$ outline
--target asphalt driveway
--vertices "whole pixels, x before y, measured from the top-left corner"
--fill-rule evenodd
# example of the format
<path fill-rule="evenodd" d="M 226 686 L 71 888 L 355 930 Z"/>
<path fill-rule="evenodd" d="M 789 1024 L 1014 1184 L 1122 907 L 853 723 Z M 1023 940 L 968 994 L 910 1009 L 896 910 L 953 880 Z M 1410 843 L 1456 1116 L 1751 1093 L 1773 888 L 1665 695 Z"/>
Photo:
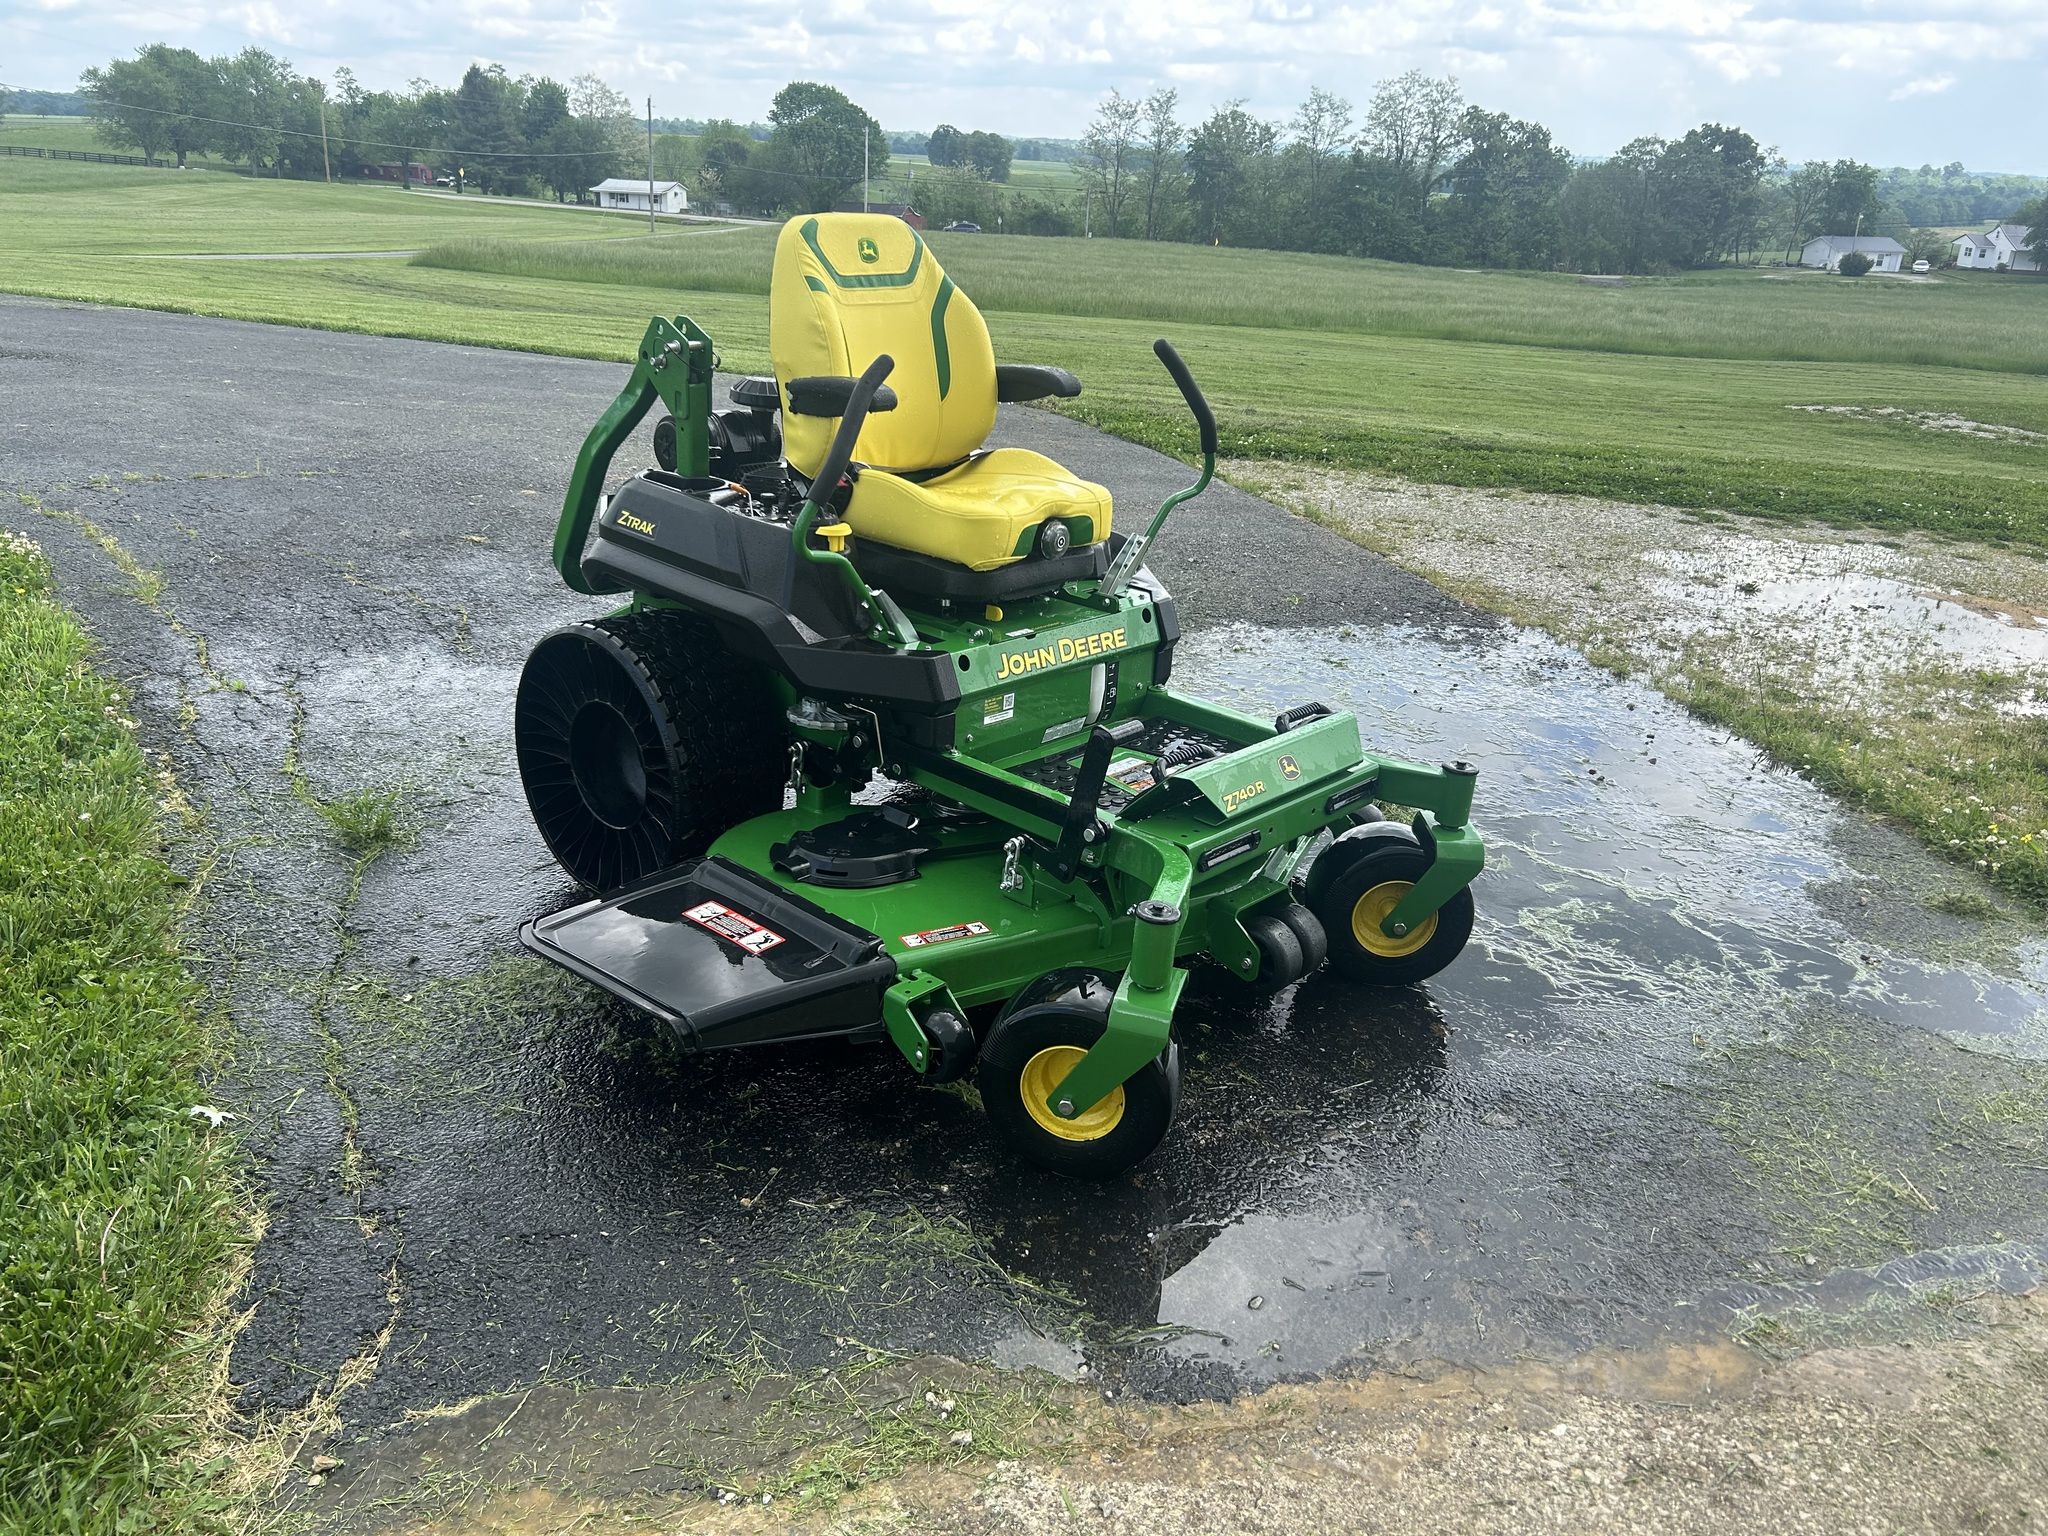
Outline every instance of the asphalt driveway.
<path fill-rule="evenodd" d="M 1755 1307 L 1846 1305 L 1950 1278 L 2019 1288 L 2040 1275 L 2048 1169 L 2019 1155 L 2048 1115 L 2048 946 L 2021 926 L 1943 915 L 1929 901 L 1967 879 L 1666 703 L 1548 642 L 1473 613 L 1330 532 L 1224 487 L 1182 511 L 1153 562 L 1183 602 L 1180 685 L 1268 711 L 1312 698 L 1359 711 L 1375 747 L 1482 764 L 1477 815 L 1495 852 L 1467 956 L 1422 991 L 1367 994 L 1325 976 L 1260 1002 L 1203 979 L 1185 1004 L 1186 1108 L 1168 1151 L 1128 1183 L 1096 1191 L 1029 1177 L 999 1153 L 964 1095 L 915 1088 L 888 1052 L 830 1048 L 685 1060 L 640 1020 L 519 952 L 517 924 L 570 896 L 525 816 L 508 737 L 512 686 L 535 638 L 599 607 L 564 590 L 545 558 L 570 461 L 624 370 L 558 358 L 0 298 L 2 522 L 38 537 L 200 818 L 178 853 L 204 879 L 191 946 L 237 1043 L 216 1090 L 258 1161 L 269 1213 L 231 1374 L 252 1424 L 331 1398 L 344 1440 L 383 1437 L 415 1410 L 552 1383 L 604 1388 L 829 1368 L 856 1347 L 1035 1366 L 1165 1398 L 1228 1394 L 1279 1378 L 1441 1359 L 1483 1361 L 1730 1331 Z M 1142 508 L 1187 478 L 1186 467 L 1057 417 L 1006 408 L 1001 437 L 1049 452 Z M 397 790 L 413 843 L 363 866 L 338 845 L 312 803 L 362 789 Z"/>

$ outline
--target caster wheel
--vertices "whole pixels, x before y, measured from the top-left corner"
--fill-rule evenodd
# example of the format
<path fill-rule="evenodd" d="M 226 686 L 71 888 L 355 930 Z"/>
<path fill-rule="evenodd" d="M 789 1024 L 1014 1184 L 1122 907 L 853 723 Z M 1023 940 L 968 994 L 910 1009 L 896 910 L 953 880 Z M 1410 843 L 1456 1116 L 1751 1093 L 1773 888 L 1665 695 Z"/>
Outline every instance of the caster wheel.
<path fill-rule="evenodd" d="M 1073 970 L 1051 973 L 1021 991 L 992 1029 L 981 1051 L 976 1080 L 991 1126 L 1012 1150 L 1040 1167 L 1077 1178 L 1105 1179 L 1122 1175 L 1152 1154 L 1165 1138 L 1177 1108 L 1180 1076 L 1177 1045 L 1172 1044 L 1097 1103 L 1071 1118 L 1058 1117 L 1044 1101 L 1102 1034 L 1115 982 L 1093 971 Z"/>
<path fill-rule="evenodd" d="M 1328 938 L 1331 963 L 1340 973 L 1355 981 L 1388 986 L 1416 983 L 1440 972 L 1461 952 L 1471 933 L 1475 908 L 1470 888 L 1461 890 L 1437 912 L 1424 919 L 1407 934 L 1398 937 L 1382 933 L 1380 924 L 1428 867 L 1428 855 L 1406 840 L 1386 839 L 1349 864 L 1326 883 L 1317 911 Z"/>
<path fill-rule="evenodd" d="M 974 1065 L 976 1054 L 975 1040 L 971 1029 L 959 1015 L 948 1009 L 938 1009 L 918 1020 L 928 1046 L 927 1064 L 922 1080 L 928 1083 L 949 1083 L 965 1077 Z"/>
<path fill-rule="evenodd" d="M 1259 969 L 1248 985 L 1263 993 L 1277 992 L 1300 980 L 1306 973 L 1306 959 L 1300 938 L 1292 926 L 1276 914 L 1260 913 L 1244 917 L 1243 924 L 1258 953 Z"/>
<path fill-rule="evenodd" d="M 1328 939 L 1321 922 L 1309 909 L 1298 903 L 1290 902 L 1274 910 L 1272 914 L 1288 927 L 1298 941 L 1302 955 L 1302 976 L 1311 975 L 1325 963 L 1329 953 Z"/>
<path fill-rule="evenodd" d="M 672 416 L 664 414 L 653 429 L 653 447 L 657 463 L 661 469 L 671 472 L 675 470 L 678 454 L 678 435 L 676 423 Z"/>

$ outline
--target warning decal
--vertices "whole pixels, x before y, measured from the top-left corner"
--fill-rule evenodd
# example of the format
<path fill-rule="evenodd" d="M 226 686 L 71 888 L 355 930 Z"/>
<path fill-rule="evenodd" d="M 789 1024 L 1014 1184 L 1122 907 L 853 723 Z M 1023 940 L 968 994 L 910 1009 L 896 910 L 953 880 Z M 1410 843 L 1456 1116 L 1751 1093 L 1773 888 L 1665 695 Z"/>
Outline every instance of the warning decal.
<path fill-rule="evenodd" d="M 1157 782 L 1157 774 L 1152 760 L 1144 758 L 1128 758 L 1112 765 L 1106 776 L 1134 797 L 1154 787 Z"/>
<path fill-rule="evenodd" d="M 684 917 L 749 953 L 759 954 L 784 942 L 784 936 L 719 903 L 708 901 L 683 911 Z"/>
<path fill-rule="evenodd" d="M 942 928 L 903 935 L 901 941 L 907 947 L 923 947 L 968 937 L 984 936 L 992 932 L 987 924 L 975 920 Z"/>

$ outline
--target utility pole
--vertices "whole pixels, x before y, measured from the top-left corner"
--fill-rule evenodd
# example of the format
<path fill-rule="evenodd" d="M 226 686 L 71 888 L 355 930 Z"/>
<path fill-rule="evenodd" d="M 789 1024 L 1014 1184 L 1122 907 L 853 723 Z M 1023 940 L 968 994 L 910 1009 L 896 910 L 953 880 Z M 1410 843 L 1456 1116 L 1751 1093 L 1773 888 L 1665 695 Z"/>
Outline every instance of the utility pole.
<path fill-rule="evenodd" d="M 648 165 L 648 207 L 650 219 L 650 234 L 656 229 L 655 209 L 654 158 L 651 94 L 647 99 L 647 143 Z"/>
<path fill-rule="evenodd" d="M 869 212 L 869 129 L 864 123 L 863 137 L 863 214 Z"/>
<path fill-rule="evenodd" d="M 323 153 L 323 171 L 326 182 L 332 184 L 331 165 L 329 160 L 325 113 L 324 108 L 324 97 L 319 104 Z"/>

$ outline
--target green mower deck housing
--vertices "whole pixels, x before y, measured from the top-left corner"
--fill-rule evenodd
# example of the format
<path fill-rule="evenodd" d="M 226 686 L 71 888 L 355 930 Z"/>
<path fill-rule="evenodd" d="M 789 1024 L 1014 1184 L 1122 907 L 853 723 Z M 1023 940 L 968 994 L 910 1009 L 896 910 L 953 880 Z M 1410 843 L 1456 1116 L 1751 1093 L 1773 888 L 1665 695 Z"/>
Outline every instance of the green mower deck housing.
<path fill-rule="evenodd" d="M 664 1020 L 687 1046 L 704 1049 L 834 1036 L 887 1039 L 926 1082 L 979 1073 L 991 1120 L 1019 1152 L 1066 1173 L 1114 1174 L 1152 1152 L 1179 1094 L 1172 1019 L 1190 964 L 1205 958 L 1257 987 L 1286 986 L 1330 958 L 1354 980 L 1410 983 L 1442 968 L 1465 942 L 1484 848 L 1470 821 L 1476 772 L 1465 762 L 1429 767 L 1365 749 L 1355 716 L 1308 701 L 1268 721 L 1176 693 L 1170 682 L 1179 626 L 1172 597 L 1140 558 L 1176 504 L 1206 487 L 1214 468 L 1215 424 L 1179 357 L 1157 346 L 1201 424 L 1204 471 L 1138 534 L 1081 552 L 1051 547 L 1035 571 L 965 572 L 862 546 L 839 512 L 863 471 L 850 460 L 868 410 L 891 406 L 886 356 L 832 398 L 842 417 L 828 462 L 808 481 L 778 457 L 769 401 L 789 409 L 788 381 L 741 380 L 730 411 L 714 408 L 712 340 L 686 317 L 650 325 L 630 379 L 578 455 L 554 545 L 554 564 L 574 590 L 625 597 L 612 616 L 549 636 L 522 678 L 517 724 L 522 772 L 537 821 L 558 859 L 597 894 L 524 929 L 532 948 Z M 657 468 L 601 494 L 613 455 L 658 402 Z"/>

